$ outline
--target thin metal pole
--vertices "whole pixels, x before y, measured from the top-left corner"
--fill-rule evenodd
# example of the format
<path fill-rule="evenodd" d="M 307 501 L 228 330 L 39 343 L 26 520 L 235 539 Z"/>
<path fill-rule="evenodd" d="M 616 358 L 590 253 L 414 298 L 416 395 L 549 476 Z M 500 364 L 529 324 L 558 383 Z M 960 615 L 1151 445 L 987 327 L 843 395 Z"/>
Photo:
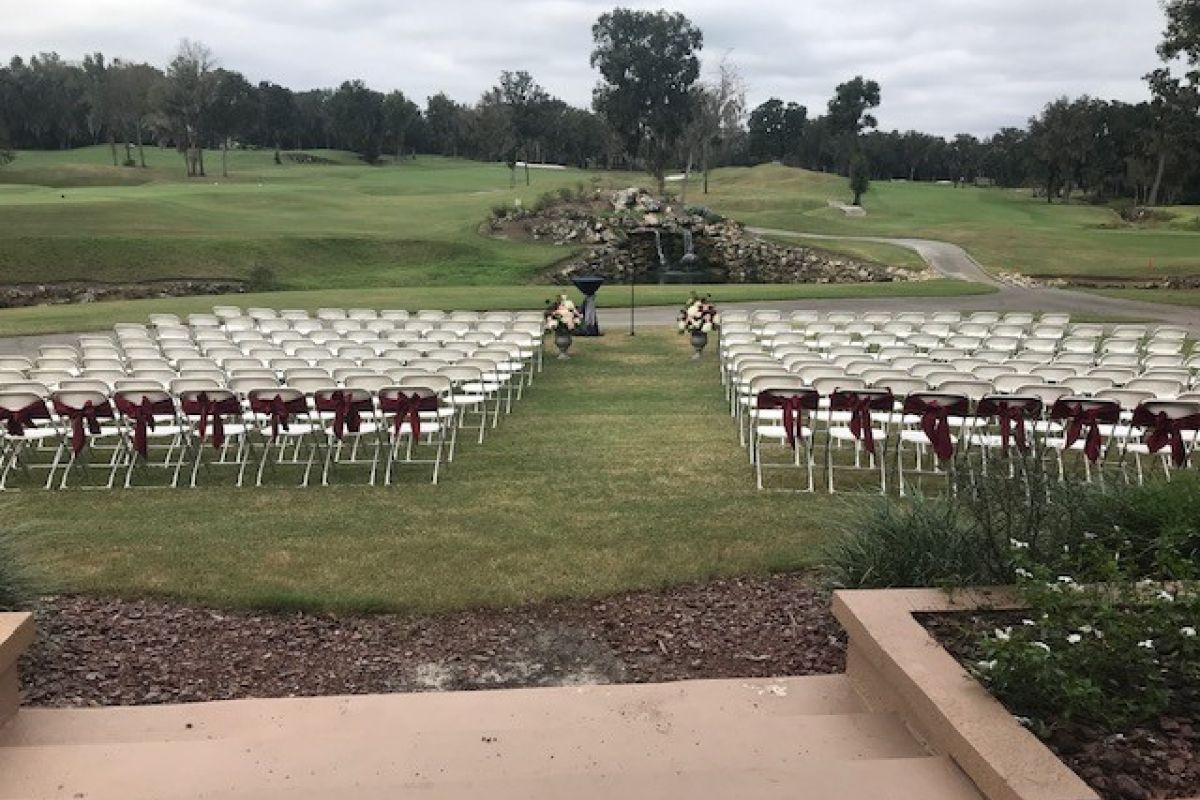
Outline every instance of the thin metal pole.
<path fill-rule="evenodd" d="M 630 313 L 630 329 L 629 336 L 635 336 L 635 297 L 636 275 L 636 266 L 631 271 L 631 281 L 630 286 L 631 290 Z"/>

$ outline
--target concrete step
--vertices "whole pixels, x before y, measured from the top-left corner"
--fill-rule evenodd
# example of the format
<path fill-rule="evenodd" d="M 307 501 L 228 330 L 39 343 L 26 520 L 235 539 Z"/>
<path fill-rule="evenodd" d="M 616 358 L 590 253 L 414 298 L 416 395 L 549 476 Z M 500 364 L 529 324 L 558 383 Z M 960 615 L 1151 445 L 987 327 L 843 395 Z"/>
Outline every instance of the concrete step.
<path fill-rule="evenodd" d="M 403 785 L 375 785 L 369 780 L 356 784 L 351 795 L 356 800 L 462 800 L 466 798 L 487 798 L 491 800 L 744 800 L 984 800 L 977 790 L 948 758 L 930 756 L 925 758 L 811 765 L 805 769 L 703 770 L 688 772 L 629 772 L 582 776 L 574 775 L 495 781 L 426 781 Z M 230 800 L 328 800 L 330 788 L 292 787 L 268 791 L 222 795 Z M 183 798 L 168 797 L 163 800 L 179 800 Z"/>
<path fill-rule="evenodd" d="M 867 710 L 843 674 L 797 678 L 686 681 L 660 684 L 603 685 L 486 691 L 243 700 L 173 705 L 64 709 L 25 708 L 9 725 L 0 729 L 0 747 L 20 745 L 87 744 L 119 742 L 209 740 L 232 736 L 262 738 L 278 735 L 295 736 L 306 731 L 323 733 L 335 728 L 388 730 L 394 735 L 459 731 L 508 730 L 648 724 L 663 730 L 678 727 L 701 729 L 726 723 L 732 714 L 749 720 L 777 716 L 846 714 Z"/>
<path fill-rule="evenodd" d="M 471 776 L 476 780 L 532 777 L 622 769 L 691 771 L 718 764 L 727 769 L 748 769 L 767 764 L 782 767 L 812 762 L 919 757 L 926 753 L 892 714 L 857 714 L 760 718 L 716 717 L 705 726 L 680 725 L 648 718 L 598 725 L 558 726 L 536 729 L 489 726 L 453 731 L 419 729 L 397 730 L 382 726 L 337 725 L 272 732 L 268 737 L 236 736 L 209 740 L 20 746 L 0 747 L 0 774 L 10 783 L 35 796 L 48 789 L 47 777 L 79 788 L 125 781 L 129 794 L 181 778 L 202 783 L 224 773 L 254 774 L 265 768 L 272 774 L 304 775 L 311 771 L 345 775 L 347 765 L 356 765 L 355 770 L 380 771 L 409 780 L 441 775 Z"/>
<path fill-rule="evenodd" d="M 520 763 L 508 772 L 480 774 L 473 771 L 448 770 L 429 773 L 411 769 L 400 756 L 387 762 L 374 762 L 335 750 L 330 760 L 310 765 L 299 761 L 284 765 L 248 752 L 242 761 L 225 757 L 215 765 L 205 758 L 193 763 L 194 745 L 175 745 L 165 764 L 120 758 L 98 770 L 92 767 L 83 781 L 63 766 L 76 764 L 67 754 L 40 765 L 47 770 L 39 781 L 26 782 L 27 776 L 0 771 L 0 798 L 86 798 L 90 800 L 193 800 L 204 797 L 228 800 L 322 800 L 342 796 L 361 800 L 407 798 L 571 798 L 575 800 L 622 798 L 687 798 L 691 800 L 739 798 L 800 798 L 814 800 L 982 800 L 981 795 L 950 760 L 936 756 L 864 760 L 808 760 L 781 766 L 767 762 L 755 767 L 733 767 L 719 762 L 685 769 L 597 762 L 591 770 L 530 774 Z M 510 761 L 523 761 L 517 753 Z"/>
<path fill-rule="evenodd" d="M 272 799 L 450 797 L 531 798 L 750 798 L 978 800 L 979 796 L 953 763 L 928 755 L 894 715 L 866 712 L 843 678 L 834 677 L 474 692 L 238 701 L 184 705 L 84 710 L 26 709 L 0 731 L 0 798 L 86 798 L 92 800 Z"/>

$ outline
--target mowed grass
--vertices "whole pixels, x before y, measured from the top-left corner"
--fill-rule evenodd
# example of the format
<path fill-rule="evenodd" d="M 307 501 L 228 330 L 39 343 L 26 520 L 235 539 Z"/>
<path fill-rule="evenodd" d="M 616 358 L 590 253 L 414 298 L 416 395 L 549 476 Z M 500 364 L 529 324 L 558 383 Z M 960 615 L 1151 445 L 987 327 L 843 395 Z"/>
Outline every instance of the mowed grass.
<path fill-rule="evenodd" d="M 397 487 L 363 487 L 166 490 L 49 493 L 37 490 L 5 496 L 0 505 L 23 555 L 56 591 L 167 596 L 217 605 L 335 609 L 431 611 L 596 595 L 634 588 L 658 587 L 715 576 L 797 569 L 812 565 L 817 544 L 856 501 L 758 492 L 725 405 L 713 352 L 693 363 L 686 340 L 663 330 L 576 341 L 570 362 L 549 361 L 530 392 L 481 446 L 467 443 L 436 488 L 414 474 Z"/>
<path fill-rule="evenodd" d="M 533 172 L 533 186 L 509 188 L 509 171 L 505 166 L 431 157 L 372 168 L 344 153 L 315 151 L 335 163 L 317 165 L 273 164 L 270 152 L 232 152 L 229 178 L 220 178 L 219 154 L 208 153 L 208 179 L 185 179 L 178 154 L 154 149 L 148 156 L 149 170 L 104 166 L 108 148 L 94 147 L 60 154 L 22 152 L 12 166 L 0 171 L 0 273 L 6 282 L 86 280 L 113 282 L 182 278 L 246 279 L 256 267 L 270 268 L 282 289 L 527 283 L 573 250 L 542 243 L 511 243 L 479 235 L 478 228 L 492 206 L 518 201 L 531 205 L 542 192 L 591 184 L 593 175 L 575 170 Z M 130 172 L 149 180 L 134 186 L 123 182 Z M 16 178 L 43 183 L 4 184 Z M 104 175 L 112 175 L 113 185 L 100 185 Z"/>
<path fill-rule="evenodd" d="M 308 308 L 326 305 L 462 308 L 526 308 L 539 305 L 555 289 L 544 284 L 550 267 L 580 251 L 543 242 L 513 242 L 480 234 L 480 224 L 495 205 L 534 204 L 542 193 L 646 183 L 643 175 L 571 170 L 531 170 L 532 186 L 511 186 L 506 166 L 433 157 L 369 167 L 344 151 L 309 151 L 329 163 L 275 165 L 270 151 L 234 151 L 229 154 L 230 178 L 220 178 L 220 153 L 207 153 L 208 178 L 187 180 L 178 153 L 152 148 L 147 151 L 148 169 L 112 167 L 107 146 L 60 152 L 23 152 L 0 176 L 0 284 L 72 281 L 135 282 L 185 278 L 243 280 L 265 267 L 275 279 L 272 293 L 46 307 L 0 311 L 0 335 L 103 329 L 156 311 L 186 313 L 226 302 Z M 948 296 L 986 291 L 984 287 L 933 282 L 919 284 L 818 286 L 729 286 L 716 292 L 722 300 L 772 300 L 835 297 Z M 685 288 L 648 288 L 639 303 L 676 303 Z M 601 303 L 623 302 L 610 291 L 602 293 Z"/>
<path fill-rule="evenodd" d="M 144 321 L 149 313 L 174 313 L 182 315 L 211 312 L 213 305 L 230 304 L 246 307 L 296 308 L 314 311 L 319 307 L 469 310 L 507 310 L 540 308 L 560 291 L 579 296 L 572 286 L 526 285 L 522 286 L 493 286 L 421 287 L 256 293 L 24 307 L 0 310 L 0 336 L 110 330 L 116 322 Z M 989 293 L 995 290 L 983 285 L 947 279 L 918 282 L 850 284 L 651 285 L 635 287 L 637 306 L 682 304 L 691 290 L 711 295 L 715 302 L 777 301 L 811 299 L 933 297 L 954 297 Z M 629 305 L 630 287 L 617 285 L 602 288 L 597 297 L 600 307 L 620 307 Z"/>
<path fill-rule="evenodd" d="M 1090 290 L 1095 293 L 1111 297 L 1149 302 L 1200 308 L 1200 289 L 1104 289 L 1102 290 Z"/>
<path fill-rule="evenodd" d="M 848 201 L 845 178 L 775 165 L 715 170 L 710 181 L 711 194 L 696 200 L 749 224 L 803 232 L 840 235 L 869 235 L 930 238 L 959 243 L 989 270 L 1016 270 L 1029 275 L 1130 279 L 1152 274 L 1200 274 L 1200 231 L 1195 230 L 1192 208 L 1177 211 L 1182 224 L 1142 228 L 1124 225 L 1111 209 L 1081 204 L 1048 204 L 1033 197 L 1029 190 L 963 188 L 925 183 L 875 181 L 863 201 L 869 216 L 855 220 L 828 206 L 827 200 Z"/>

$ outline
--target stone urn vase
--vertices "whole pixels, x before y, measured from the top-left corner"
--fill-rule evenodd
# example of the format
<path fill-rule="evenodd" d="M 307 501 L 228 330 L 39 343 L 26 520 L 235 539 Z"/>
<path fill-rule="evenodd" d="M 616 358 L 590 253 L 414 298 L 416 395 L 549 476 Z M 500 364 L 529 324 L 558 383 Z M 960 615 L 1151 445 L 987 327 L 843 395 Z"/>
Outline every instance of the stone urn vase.
<path fill-rule="evenodd" d="M 572 337 L 570 333 L 561 331 L 554 334 L 554 343 L 559 351 L 558 360 L 565 360 L 569 359 L 568 351 L 572 343 Z"/>
<path fill-rule="evenodd" d="M 692 356 L 693 360 L 701 358 L 701 355 L 708 342 L 708 334 L 702 331 L 692 331 L 690 334 L 690 343 L 695 352 Z"/>

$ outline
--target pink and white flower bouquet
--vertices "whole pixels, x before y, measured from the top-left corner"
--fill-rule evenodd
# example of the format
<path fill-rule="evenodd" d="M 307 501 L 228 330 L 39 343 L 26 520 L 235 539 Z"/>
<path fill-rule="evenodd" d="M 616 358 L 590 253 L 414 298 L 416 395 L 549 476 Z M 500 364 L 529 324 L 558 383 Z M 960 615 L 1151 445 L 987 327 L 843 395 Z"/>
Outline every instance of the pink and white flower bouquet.
<path fill-rule="evenodd" d="M 565 294 L 561 294 L 556 300 L 548 301 L 544 315 L 544 330 L 549 333 L 560 334 L 572 334 L 582 326 L 583 316 L 576 306 Z"/>
<path fill-rule="evenodd" d="M 710 333 L 719 327 L 720 319 L 716 308 L 707 296 L 700 296 L 692 294 L 689 298 L 687 303 L 681 311 L 678 320 L 678 329 L 680 333 Z"/>

